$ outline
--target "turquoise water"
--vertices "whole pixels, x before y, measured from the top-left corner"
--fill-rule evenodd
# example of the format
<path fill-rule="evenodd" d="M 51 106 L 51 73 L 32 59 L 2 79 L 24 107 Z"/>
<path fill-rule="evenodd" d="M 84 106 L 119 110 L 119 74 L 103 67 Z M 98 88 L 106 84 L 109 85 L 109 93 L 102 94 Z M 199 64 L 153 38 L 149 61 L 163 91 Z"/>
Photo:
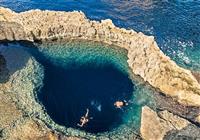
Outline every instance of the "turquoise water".
<path fill-rule="evenodd" d="M 113 20 L 114 24 L 120 27 L 130 28 L 139 31 L 143 32 L 148 35 L 153 35 L 158 43 L 159 47 L 163 50 L 163 52 L 169 56 L 179 64 L 185 67 L 193 70 L 194 69 L 200 71 L 200 58 L 199 60 L 200 52 L 200 27 L 200 1 L 198 0 L 132 0 L 125 1 L 119 0 L 88 0 L 86 1 L 80 0 L 18 0 L 0 0 L 0 6 L 8 7 L 16 11 L 23 11 L 31 9 L 46 9 L 50 10 L 63 11 L 67 11 L 80 10 L 84 12 L 88 18 L 98 20 L 109 18 Z"/>
<path fill-rule="evenodd" d="M 143 32 L 148 35 L 153 35 L 158 43 L 161 50 L 180 65 L 186 68 L 196 71 L 200 71 L 200 13 L 200 0 L 162 0 L 164 1 L 156 0 L 142 0 L 118 1 L 114 0 L 110 1 L 104 0 L 90 0 L 86 1 L 76 0 L 28 0 L 30 1 L 22 0 L 0 0 L 0 6 L 8 7 L 16 11 L 23 11 L 31 9 L 43 9 L 68 11 L 79 10 L 83 11 L 88 18 L 98 20 L 109 18 L 113 20 L 114 24 L 118 26 Z M 111 64 L 114 71 L 121 75 L 127 75 L 129 73 L 126 61 L 126 52 L 113 50 L 105 48 L 102 49 L 102 45 L 96 45 L 100 47 L 94 48 L 94 45 L 82 44 L 75 44 L 71 43 L 67 45 L 51 45 L 51 48 L 45 45 L 42 46 L 36 51 L 42 55 L 41 59 L 56 67 L 66 70 L 78 68 L 83 67 L 87 64 L 91 64 L 96 63 L 93 65 L 93 70 L 96 68 L 104 68 L 104 64 L 107 63 Z M 144 105 L 154 106 L 155 104 L 154 100 L 152 96 L 153 91 L 141 82 L 132 79 L 133 88 L 131 89 L 133 92 L 132 96 L 128 96 L 128 100 L 130 101 L 130 105 L 125 110 L 121 111 L 122 115 L 119 117 L 116 125 L 111 125 L 101 132 L 111 129 L 108 135 L 113 135 L 118 136 L 125 135 L 129 135 L 134 131 L 138 131 L 140 124 L 140 119 L 141 107 Z M 55 78 L 66 78 L 55 74 L 48 74 L 51 75 L 55 75 Z M 85 110 L 84 108 L 80 114 L 84 114 Z M 99 103 L 92 103 L 98 107 Z M 61 125 L 66 125 L 61 122 L 57 121 Z M 38 57 L 38 61 L 44 62 Z M 84 49 L 79 47 L 85 45 Z M 127 79 L 131 77 L 125 76 Z M 89 131 L 88 129 L 82 129 Z"/>
<path fill-rule="evenodd" d="M 38 48 L 25 47 L 26 50 L 31 53 L 44 68 L 44 73 L 43 86 L 37 93 L 37 99 L 44 108 L 53 121 L 59 125 L 62 126 L 74 128 L 92 133 L 103 133 L 108 134 L 112 133 L 116 136 L 123 132 L 125 136 L 134 131 L 138 132 L 140 125 L 141 111 L 142 105 L 148 105 L 153 107 L 155 103 L 151 89 L 147 87 L 144 83 L 140 82 L 129 77 L 130 71 L 127 62 L 127 51 L 111 46 L 107 46 L 103 44 L 80 42 L 71 42 L 64 44 L 43 44 L 38 46 Z M 79 119 L 86 113 L 86 109 L 89 109 L 89 116 L 93 118 L 83 127 L 78 127 Z M 119 100 L 122 101 L 126 101 L 130 104 L 121 109 L 115 109 L 114 102 Z"/>
<path fill-rule="evenodd" d="M 64 45 L 54 45 L 40 46 L 38 50 L 42 53 L 43 57 L 37 60 L 44 66 L 45 74 L 43 82 L 44 86 L 43 87 L 38 95 L 39 100 L 45 107 L 47 112 L 56 123 L 69 127 L 86 130 L 88 132 L 95 133 L 108 131 L 122 123 L 123 110 L 114 108 L 114 102 L 119 100 L 121 101 L 126 100 L 126 101 L 130 100 L 134 90 L 134 86 L 131 80 L 128 76 L 127 70 L 126 53 L 120 57 L 120 52 L 115 49 L 110 49 L 99 45 L 95 46 L 84 44 L 68 44 Z M 92 118 L 88 124 L 83 127 L 79 127 L 78 124 L 81 117 L 85 114 L 87 109 L 89 109 L 89 116 Z M 40 56 L 39 52 L 35 55 Z"/>
<path fill-rule="evenodd" d="M 200 47 L 194 47 L 193 45 L 183 44 L 182 45 L 182 51 L 178 50 L 178 51 L 171 54 L 170 55 L 177 63 L 178 64 L 181 66 L 194 71 L 200 71 Z"/>
<path fill-rule="evenodd" d="M 115 139 L 124 139 L 125 137 L 128 139 L 139 133 L 141 114 L 141 110 L 144 105 L 147 105 L 155 109 L 156 105 L 154 97 L 154 91 L 141 80 L 134 76 L 130 77 L 131 73 L 127 63 L 127 52 L 126 50 L 103 44 L 76 41 L 63 44 L 32 44 L 6 43 L 0 46 L 1 53 L 7 54 L 6 56 L 7 64 L 10 74 L 9 76 L 14 78 L 13 89 L 9 89 L 9 93 L 13 93 L 13 100 L 19 108 L 23 110 L 23 113 L 32 118 L 37 118 L 46 123 L 48 127 L 71 136 L 77 136 L 90 138 L 95 137 L 109 137 Z M 83 127 L 78 127 L 79 119 L 86 113 L 86 109 L 89 109 L 89 116 L 93 118 Z M 122 101 L 126 100 L 129 104 L 121 109 L 115 109 L 114 102 L 118 100 Z M 17 56 L 18 59 L 13 59 Z"/>

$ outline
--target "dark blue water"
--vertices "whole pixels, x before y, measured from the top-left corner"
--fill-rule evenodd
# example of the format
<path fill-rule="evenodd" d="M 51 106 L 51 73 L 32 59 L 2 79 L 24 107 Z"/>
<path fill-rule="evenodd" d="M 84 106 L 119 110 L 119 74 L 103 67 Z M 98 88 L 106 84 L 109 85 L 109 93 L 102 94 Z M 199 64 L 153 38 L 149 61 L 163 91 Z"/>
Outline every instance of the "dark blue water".
<path fill-rule="evenodd" d="M 128 108 L 118 109 L 114 106 L 115 101 L 128 101 L 132 98 L 134 90 L 134 86 L 127 72 L 126 72 L 115 64 L 116 63 L 123 64 L 118 60 L 114 60 L 120 58 L 119 50 L 105 47 L 98 45 L 77 44 L 59 45 L 49 45 L 36 48 L 26 48 L 43 67 L 44 71 L 43 87 L 37 93 L 37 97 L 53 121 L 62 126 L 70 127 L 84 130 L 88 132 L 95 133 L 110 131 L 123 124 L 123 115 Z M 89 117 L 93 117 L 84 127 L 80 127 L 77 125 L 79 122 L 81 117 L 85 115 L 87 109 L 89 109 Z M 123 65 L 127 65 L 127 59 L 125 51 L 121 56 L 124 60 Z M 135 107 L 136 111 L 138 108 L 136 105 Z"/>
<path fill-rule="evenodd" d="M 47 63 L 42 63 L 45 68 L 44 86 L 39 94 L 39 98 L 43 104 L 46 108 L 47 112 L 56 123 L 69 127 L 81 128 L 77 126 L 82 115 L 83 116 L 86 112 L 87 107 L 90 110 L 89 115 L 94 118 L 82 129 L 91 132 L 104 132 L 112 129 L 113 125 L 118 125 L 122 123 L 121 116 L 122 110 L 116 109 L 114 106 L 114 102 L 117 100 L 126 100 L 130 99 L 132 91 L 132 83 L 128 76 L 123 74 L 113 66 L 105 63 L 105 66 L 100 68 L 95 68 L 91 66 L 96 64 L 90 64 L 90 66 L 83 66 L 77 69 L 70 68 L 66 69 L 52 65 L 51 63 L 45 62 Z M 127 93 L 124 97 L 123 93 Z"/>
<path fill-rule="evenodd" d="M 50 63 L 43 63 L 45 69 L 45 73 L 44 86 L 41 91 L 39 95 L 40 100 L 46 108 L 47 112 L 54 121 L 59 124 L 69 127 L 79 128 L 77 124 L 82 116 L 86 113 L 86 108 L 90 109 L 89 114 L 92 118 L 89 123 L 82 128 L 83 129 L 89 132 L 103 132 L 111 130 L 112 128 L 121 124 L 122 122 L 122 110 L 114 108 L 114 102 L 118 100 L 126 100 L 130 99 L 133 90 L 132 87 L 132 83 L 128 76 L 124 75 L 113 66 L 105 64 L 105 66 L 101 68 L 96 68 L 92 67 L 93 63 L 89 68 L 88 66 L 75 69 L 71 68 L 67 69 L 60 67 L 55 66 Z M 127 93 L 124 97 L 123 93 Z"/>
<path fill-rule="evenodd" d="M 179 64 L 185 67 L 196 70 L 200 70 L 200 28 L 200 0 L 130 0 L 126 1 L 120 0 L 67 0 L 0 0 L 0 5 L 3 6 L 8 7 L 16 11 L 23 11 L 36 8 L 40 9 L 59 10 L 67 11 L 80 10 L 84 12 L 88 18 L 98 20 L 108 18 L 112 19 L 117 26 L 134 29 L 134 30 L 143 32 L 148 35 L 154 35 L 158 43 L 160 48 L 169 56 L 173 59 Z"/>
<path fill-rule="evenodd" d="M 8 7 L 16 11 L 23 11 L 31 9 L 41 9 L 69 11 L 80 10 L 84 12 L 88 18 L 98 20 L 108 18 L 112 19 L 115 25 L 143 32 L 148 35 L 153 35 L 158 43 L 159 47 L 163 50 L 163 52 L 169 56 L 174 60 L 180 65 L 194 70 L 200 70 L 200 4 L 200 0 L 130 0 L 128 1 L 118 0 L 59 0 L 2 0 L 0 2 L 0 6 Z M 53 74 L 53 71 L 47 72 L 46 75 L 52 75 L 44 78 L 52 82 L 45 86 L 53 85 L 55 81 L 51 81 L 52 79 L 50 78 L 61 78 L 70 76 L 78 71 L 67 70 L 71 74 L 69 75 L 64 72 L 63 77 L 60 74 L 65 70 L 61 69 L 59 74 Z M 59 122 L 59 118 L 54 118 L 57 122 L 61 124 L 74 126 L 75 122 L 72 124 L 66 123 L 68 118 L 65 120 Z M 99 74 L 106 75 L 103 71 L 109 71 L 106 66 L 98 71 Z M 83 105 L 84 107 L 80 110 L 79 116 L 85 113 L 85 109 L 88 105 Z M 67 89 L 67 85 L 65 88 L 65 83 L 61 82 L 61 89 Z M 141 112 L 137 109 L 131 112 L 138 112 L 136 118 L 139 118 L 138 115 Z M 58 66 L 52 65 L 52 69 L 58 70 Z M 92 68 L 88 69 L 91 73 L 96 70 Z M 121 76 L 122 79 L 121 71 L 114 71 Z M 133 116 L 134 113 L 130 113 L 127 118 L 129 118 Z M 78 70 L 86 72 L 84 67 Z M 141 94 L 143 90 L 139 90 L 140 95 L 147 95 L 145 94 Z M 65 117 L 65 115 L 61 113 L 60 117 Z M 120 119 L 119 117 L 117 123 L 120 124 Z M 60 91 L 59 95 L 64 94 Z M 111 124 L 108 124 L 107 130 Z M 55 63 L 59 64 L 59 60 Z M 132 118 L 133 122 L 136 119 Z M 48 107 L 48 102 L 46 102 L 46 103 Z M 119 115 L 116 113 L 116 117 Z M 111 68 L 115 70 L 112 66 Z M 53 96 L 48 96 L 51 98 Z M 138 99 L 143 99 L 143 97 Z M 94 102 L 96 103 L 98 107 L 98 103 Z M 98 129 L 101 130 L 101 127 Z M 127 83 L 129 82 L 125 80 Z"/>

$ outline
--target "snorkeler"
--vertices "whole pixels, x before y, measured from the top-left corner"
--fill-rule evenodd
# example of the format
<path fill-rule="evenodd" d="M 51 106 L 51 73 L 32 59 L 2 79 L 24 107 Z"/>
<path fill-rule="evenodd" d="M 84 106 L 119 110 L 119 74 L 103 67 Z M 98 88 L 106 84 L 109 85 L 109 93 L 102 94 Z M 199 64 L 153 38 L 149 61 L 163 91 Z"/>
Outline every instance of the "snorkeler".
<path fill-rule="evenodd" d="M 114 104 L 115 107 L 121 109 L 123 107 L 128 105 L 128 103 L 125 99 L 124 101 L 116 101 Z"/>
<path fill-rule="evenodd" d="M 87 123 L 88 123 L 91 118 L 92 120 L 92 117 L 89 118 L 89 109 L 87 109 L 87 111 L 85 115 L 81 117 L 80 121 L 80 125 L 79 123 L 77 124 L 78 126 L 82 127 Z"/>

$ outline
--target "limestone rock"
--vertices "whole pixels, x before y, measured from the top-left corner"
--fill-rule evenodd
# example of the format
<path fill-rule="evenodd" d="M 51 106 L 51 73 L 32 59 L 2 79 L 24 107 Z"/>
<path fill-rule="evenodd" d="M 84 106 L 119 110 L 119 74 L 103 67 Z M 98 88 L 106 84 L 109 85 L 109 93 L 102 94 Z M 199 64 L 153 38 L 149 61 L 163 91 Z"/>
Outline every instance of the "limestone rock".
<path fill-rule="evenodd" d="M 145 140 L 161 140 L 164 135 L 165 135 L 166 131 L 164 127 L 160 122 L 160 120 L 156 113 L 147 107 L 144 107 L 142 110 L 141 126 L 140 130 L 142 138 Z"/>
<path fill-rule="evenodd" d="M 7 8 L 0 7 L 0 14 L 1 12 L 0 17 L 0 21 L 8 21 L 8 19 L 6 19 L 11 17 L 16 13 L 11 10 Z"/>
<path fill-rule="evenodd" d="M 36 10 L 32 10 L 25 12 L 20 13 L 16 13 L 6 8 L 0 7 L 0 19 L 1 25 L 0 34 L 0 40 L 17 40 L 40 41 L 50 40 L 67 39 L 74 39 L 91 40 L 95 41 L 102 42 L 124 48 L 128 50 L 128 63 L 134 74 L 140 76 L 151 85 L 159 90 L 165 94 L 172 97 L 181 103 L 185 105 L 192 106 L 200 106 L 200 85 L 189 70 L 184 69 L 175 64 L 170 58 L 164 55 L 157 45 L 153 37 L 144 35 L 143 33 L 137 33 L 132 30 L 128 30 L 121 28 L 115 27 L 111 20 L 102 20 L 101 22 L 93 21 L 88 20 L 82 12 L 59 12 L 44 10 L 46 11 Z M 19 32 L 15 29 L 19 28 Z"/>
<path fill-rule="evenodd" d="M 10 126 L 11 125 L 18 119 L 22 116 L 22 112 L 19 110 L 17 108 L 13 101 L 6 95 L 1 91 L 0 92 L 0 130 L 3 129 L 4 129 Z"/>
<path fill-rule="evenodd" d="M 9 134 L 8 140 L 85 140 L 80 138 L 74 137 L 68 137 L 61 134 L 53 133 L 52 131 L 45 127 L 45 126 L 42 122 L 38 122 L 31 119 L 28 119 L 26 120 L 20 124 L 19 124 L 8 132 Z"/>
<path fill-rule="evenodd" d="M 23 28 L 20 24 L 13 22 L 8 22 L 0 21 L 0 40 L 6 40 L 13 41 L 22 40 L 26 40 L 25 33 Z"/>
<path fill-rule="evenodd" d="M 9 72 L 6 66 L 6 61 L 3 55 L 0 54 L 0 83 L 6 82 L 8 79 Z"/>
<path fill-rule="evenodd" d="M 197 121 L 200 125 L 200 113 L 196 118 L 196 123 Z"/>
<path fill-rule="evenodd" d="M 158 113 L 158 114 L 149 108 L 149 107 L 146 106 L 142 108 L 141 129 L 140 127 L 140 129 L 141 135 L 144 140 L 163 140 L 164 136 L 168 133 L 167 132 L 174 130 L 180 130 L 186 127 L 191 123 L 188 121 L 173 114 L 167 111 L 162 111 Z"/>
<path fill-rule="evenodd" d="M 34 98 L 34 90 L 40 85 L 42 78 L 38 75 L 42 73 L 39 63 L 33 58 L 32 58 L 30 54 L 23 50 L 19 48 L 13 48 L 11 45 L 10 47 L 1 44 L 0 47 L 1 56 L 0 57 L 0 61 L 4 69 L 8 70 L 8 77 L 7 79 L 0 82 L 0 131 L 2 131 L 4 138 L 12 137 L 11 140 L 19 139 L 24 137 L 24 140 L 28 139 L 28 135 L 31 134 L 30 136 L 35 135 L 37 138 L 37 133 L 32 132 L 32 128 L 29 130 L 28 126 L 32 127 L 33 124 L 27 124 L 29 125 L 22 128 L 20 121 L 24 122 L 24 116 L 29 116 L 29 115 L 40 111 L 35 110 L 41 110 L 41 106 L 40 109 Z M 7 73 L 0 73 L 6 75 Z M 13 131 L 17 128 L 16 132 Z M 24 134 L 19 135 L 21 133 L 26 133 Z M 36 129 L 35 124 L 34 127 Z M 18 132 L 19 129 L 20 133 Z"/>
<path fill-rule="evenodd" d="M 180 130 L 173 130 L 169 132 L 165 135 L 164 140 L 184 140 L 182 139 L 187 140 L 199 140 L 200 138 L 200 130 L 197 126 L 189 124 L 188 126 Z"/>
<path fill-rule="evenodd" d="M 8 140 L 28 140 L 28 139 L 32 140 L 36 140 L 40 139 L 44 136 L 47 135 L 47 131 L 42 128 L 41 125 L 32 120 L 27 120 L 25 121 L 21 124 L 17 125 L 17 126 L 10 130 L 10 132 L 7 132 L 10 134 L 8 138 Z M 47 138 L 46 140 L 48 140 Z"/>
<path fill-rule="evenodd" d="M 188 121 L 175 115 L 174 115 L 166 110 L 164 111 L 160 111 L 158 114 L 159 117 L 164 120 L 168 123 L 167 125 L 174 129 L 179 130 L 180 130 L 185 127 L 189 124 L 190 124 Z"/>
<path fill-rule="evenodd" d="M 195 72 L 193 71 L 192 73 L 199 83 L 200 83 L 200 72 Z"/>
<path fill-rule="evenodd" d="M 43 74 L 43 70 L 39 63 L 32 57 L 32 55 L 18 46 L 19 48 L 14 47 L 1 44 L 0 47 L 0 53 L 1 51 L 0 60 L 1 64 L 0 71 L 2 75 L 7 75 L 7 73 L 2 73 L 1 71 L 5 69 L 8 70 L 8 76 L 8 80 L 0 81 L 0 139 L 2 138 L 8 140 L 69 140 L 80 140 L 80 138 L 72 137 L 68 137 L 62 134 L 53 133 L 43 122 L 34 118 L 42 111 L 42 107 L 35 101 L 34 94 L 35 89 L 42 85 Z"/>
<path fill-rule="evenodd" d="M 171 97 L 167 97 L 163 94 L 162 94 L 155 92 L 154 93 L 153 95 L 156 99 L 155 98 L 156 102 L 156 107 L 161 110 L 168 110 L 168 111 L 181 117 L 191 121 L 191 122 L 195 122 L 200 124 L 200 122 L 197 121 L 197 118 L 200 114 L 200 107 L 185 106 L 179 103 L 172 98 Z"/>

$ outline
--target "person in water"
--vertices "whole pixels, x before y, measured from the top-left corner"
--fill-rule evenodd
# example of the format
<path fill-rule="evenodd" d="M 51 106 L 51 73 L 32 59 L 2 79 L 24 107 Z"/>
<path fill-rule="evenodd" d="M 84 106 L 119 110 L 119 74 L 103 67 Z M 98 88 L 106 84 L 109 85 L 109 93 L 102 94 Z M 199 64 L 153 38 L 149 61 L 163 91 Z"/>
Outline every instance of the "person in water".
<path fill-rule="evenodd" d="M 128 102 L 124 100 L 125 101 L 116 101 L 114 104 L 115 107 L 121 109 L 123 107 L 128 105 Z"/>
<path fill-rule="evenodd" d="M 80 127 L 82 127 L 89 122 L 90 119 L 93 119 L 91 118 L 89 118 L 89 110 L 88 108 L 85 115 L 81 117 L 80 121 L 80 125 L 79 122 L 77 125 Z"/>

